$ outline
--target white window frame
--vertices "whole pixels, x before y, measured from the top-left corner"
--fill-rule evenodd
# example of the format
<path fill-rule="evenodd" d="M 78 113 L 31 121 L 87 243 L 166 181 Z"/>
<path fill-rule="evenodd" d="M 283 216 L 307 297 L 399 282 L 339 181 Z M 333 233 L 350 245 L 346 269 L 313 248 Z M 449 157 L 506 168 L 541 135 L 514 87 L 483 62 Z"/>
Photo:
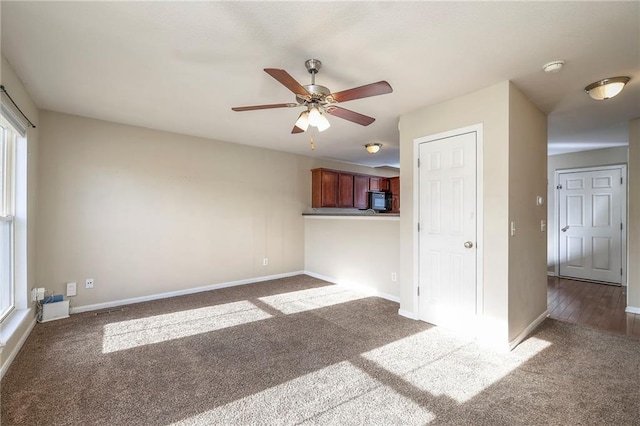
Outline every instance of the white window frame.
<path fill-rule="evenodd" d="M 9 226 L 9 240 L 7 246 L 1 248 L 0 253 L 4 256 L 8 256 L 8 259 L 0 259 L 0 274 L 8 276 L 0 276 L 0 285 L 9 285 L 8 289 L 0 289 L 4 296 L 0 308 L 0 322 L 7 318 L 16 308 L 16 294 L 17 290 L 15 277 L 16 255 L 15 244 L 16 234 L 15 229 L 16 189 L 16 157 L 18 138 L 18 132 L 3 120 L 0 124 L 0 173 L 3 173 L 0 177 L 0 226 Z M 6 304 L 6 296 L 10 301 Z M 4 268 L 9 269 L 4 272 Z"/>

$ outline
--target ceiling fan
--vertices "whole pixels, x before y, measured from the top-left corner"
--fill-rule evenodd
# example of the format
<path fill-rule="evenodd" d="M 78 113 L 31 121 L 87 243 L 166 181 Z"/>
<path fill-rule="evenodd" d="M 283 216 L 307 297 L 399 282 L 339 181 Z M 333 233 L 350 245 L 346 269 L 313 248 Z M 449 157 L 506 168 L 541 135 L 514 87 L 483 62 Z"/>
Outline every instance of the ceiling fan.
<path fill-rule="evenodd" d="M 315 77 L 322 65 L 321 61 L 316 59 L 310 59 L 304 62 L 306 67 L 311 76 L 311 84 L 301 85 L 289 74 L 283 69 L 267 68 L 263 70 L 296 95 L 296 102 L 239 107 L 233 107 L 232 111 L 244 111 L 279 108 L 306 107 L 305 111 L 300 114 L 293 128 L 291 133 L 301 133 L 307 130 L 310 125 L 316 127 L 319 131 L 323 131 L 330 127 L 330 123 L 324 115 L 326 113 L 365 126 L 371 125 L 376 119 L 335 105 L 338 103 L 390 93 L 394 91 L 387 81 L 381 81 L 334 93 L 326 87 L 315 84 Z"/>

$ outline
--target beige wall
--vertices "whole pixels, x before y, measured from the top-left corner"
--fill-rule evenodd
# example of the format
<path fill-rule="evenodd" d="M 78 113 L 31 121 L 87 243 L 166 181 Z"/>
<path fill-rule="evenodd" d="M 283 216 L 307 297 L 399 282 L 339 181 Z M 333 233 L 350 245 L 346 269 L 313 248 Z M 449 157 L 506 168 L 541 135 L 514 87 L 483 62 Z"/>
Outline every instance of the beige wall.
<path fill-rule="evenodd" d="M 338 217 L 306 216 L 305 221 L 305 270 L 313 274 L 317 274 L 339 284 L 366 289 L 376 294 L 391 300 L 398 300 L 400 294 L 399 281 L 394 282 L 390 279 L 392 273 L 398 274 L 400 263 L 400 223 L 398 218 L 372 217 Z"/>
<path fill-rule="evenodd" d="M 301 212 L 310 205 L 311 167 L 329 167 L 364 173 L 379 173 L 374 169 L 327 161 L 240 145 L 185 136 L 46 111 L 41 112 L 42 139 L 40 146 L 40 205 L 38 247 L 38 283 L 61 293 L 67 281 L 78 281 L 78 295 L 71 300 L 75 307 L 99 304 L 222 283 L 304 270 L 304 224 Z M 83 288 L 86 277 L 95 279 L 94 289 Z M 269 266 L 262 266 L 263 257 L 269 258 Z"/>
<path fill-rule="evenodd" d="M 491 322 L 493 339 L 503 341 L 507 340 L 508 324 L 508 252 L 509 124 L 509 82 L 503 82 L 485 89 L 404 115 L 400 117 L 400 148 L 402 211 L 400 228 L 401 261 L 401 280 L 400 301 L 402 310 L 417 316 L 417 305 L 414 246 L 417 242 L 416 226 L 418 219 L 414 210 L 414 173 L 416 166 L 414 155 L 414 139 L 459 128 L 483 123 L 484 153 L 483 169 L 484 237 L 483 317 Z"/>
<path fill-rule="evenodd" d="M 636 313 L 640 313 L 640 262 L 637 261 L 640 259 L 640 219 L 640 176 L 640 117 L 631 121 L 629 125 L 629 140 L 628 189 L 629 193 L 628 206 L 629 211 L 628 218 L 628 288 L 627 307 L 632 309 Z"/>
<path fill-rule="evenodd" d="M 483 127 L 483 146 L 482 183 L 484 214 L 482 250 L 483 260 L 483 307 L 480 319 L 485 325 L 482 338 L 503 347 L 546 311 L 546 281 L 545 276 L 546 238 L 539 227 L 546 214 L 543 208 L 535 208 L 535 195 L 543 195 L 545 191 L 546 157 L 546 117 L 532 105 L 511 82 L 503 82 L 485 89 L 405 115 L 400 117 L 402 206 L 401 229 L 401 309 L 409 314 L 417 315 L 417 296 L 415 290 L 417 278 L 414 246 L 417 242 L 416 224 L 418 220 L 414 207 L 414 174 L 415 168 L 414 139 L 481 123 Z M 511 220 L 516 221 L 518 232 L 514 238 L 508 237 Z M 522 280 L 523 273 L 531 275 Z"/>
<path fill-rule="evenodd" d="M 27 212 L 26 241 L 16 241 L 16 252 L 26 252 L 26 269 L 19 267 L 16 273 L 16 279 L 25 281 L 27 287 L 25 293 L 16 295 L 16 299 L 21 299 L 26 302 L 28 306 L 33 307 L 29 297 L 29 289 L 35 287 L 37 283 L 36 276 L 36 226 L 37 200 L 38 144 L 40 129 L 39 110 L 30 97 L 22 83 L 6 59 L 1 56 L 0 81 L 20 108 L 37 127 L 27 130 Z M 5 346 L 1 357 L 3 362 L 15 354 L 18 343 L 35 319 L 35 308 L 25 322 L 19 326 L 8 341 L 4 342 Z"/>
<path fill-rule="evenodd" d="M 544 313 L 547 307 L 546 250 L 547 231 L 541 231 L 541 221 L 547 221 L 547 206 L 538 206 L 536 202 L 537 196 L 546 197 L 547 135 L 547 117 L 529 101 L 515 85 L 511 84 L 509 94 L 509 222 L 515 222 L 516 232 L 509 240 L 509 341 L 513 341 L 524 330 Z"/>
<path fill-rule="evenodd" d="M 556 213 L 556 180 L 555 172 L 559 170 L 585 167 L 611 165 L 618 164 L 626 164 L 628 160 L 628 147 L 616 147 L 610 148 L 555 155 L 548 157 L 548 172 L 547 177 L 548 181 L 547 192 L 548 233 L 547 250 L 547 267 L 549 272 L 555 273 L 558 265 L 558 257 Z"/>

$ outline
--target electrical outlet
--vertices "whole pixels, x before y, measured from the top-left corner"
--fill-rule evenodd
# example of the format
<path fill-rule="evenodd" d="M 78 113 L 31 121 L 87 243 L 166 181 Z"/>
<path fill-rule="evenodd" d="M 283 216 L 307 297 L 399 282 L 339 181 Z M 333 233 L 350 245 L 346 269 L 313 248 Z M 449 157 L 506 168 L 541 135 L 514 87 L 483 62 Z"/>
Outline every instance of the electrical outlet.
<path fill-rule="evenodd" d="M 541 232 L 544 232 L 546 228 L 546 222 L 545 220 L 541 220 L 540 224 Z"/>
<path fill-rule="evenodd" d="M 396 282 L 397 280 L 397 274 L 396 272 L 392 272 L 391 275 L 391 281 Z"/>
<path fill-rule="evenodd" d="M 268 258 L 264 258 L 263 261 L 263 266 L 268 266 L 269 262 Z"/>
<path fill-rule="evenodd" d="M 77 283 L 75 282 L 69 282 L 67 283 L 66 284 L 66 296 L 70 297 L 72 296 L 76 296 L 77 294 Z"/>
<path fill-rule="evenodd" d="M 511 222 L 510 230 L 510 234 L 511 236 L 515 236 L 516 234 L 516 224 L 515 222 Z"/>
<path fill-rule="evenodd" d="M 94 287 L 94 279 L 92 278 L 88 278 L 90 279 L 86 279 L 85 284 L 85 288 L 89 289 Z"/>

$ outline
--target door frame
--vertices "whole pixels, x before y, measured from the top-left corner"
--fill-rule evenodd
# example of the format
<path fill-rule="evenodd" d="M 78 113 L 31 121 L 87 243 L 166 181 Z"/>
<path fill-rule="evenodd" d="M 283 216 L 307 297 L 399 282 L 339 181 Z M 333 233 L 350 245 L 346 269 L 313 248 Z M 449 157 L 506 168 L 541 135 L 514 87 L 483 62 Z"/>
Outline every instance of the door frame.
<path fill-rule="evenodd" d="M 621 286 L 627 286 L 627 272 L 628 268 L 627 249 L 627 234 L 628 230 L 627 213 L 628 188 L 629 189 L 627 174 L 627 164 L 614 164 L 612 165 L 583 167 L 564 169 L 557 169 L 554 173 L 554 196 L 555 208 L 553 213 L 555 225 L 554 234 L 554 242 L 556 257 L 554 269 L 555 276 L 560 277 L 560 263 L 561 259 L 560 246 L 560 199 L 558 186 L 560 181 L 560 174 L 620 169 L 624 187 L 622 192 L 621 209 L 623 228 L 621 239 L 621 254 L 622 258 L 621 260 L 623 272 L 621 282 Z"/>
<path fill-rule="evenodd" d="M 420 215 L 419 207 L 420 203 L 419 146 L 421 144 L 470 133 L 476 133 L 476 254 L 476 316 L 482 316 L 484 304 L 483 266 L 484 236 L 483 232 L 484 226 L 483 195 L 483 123 L 473 125 L 450 130 L 413 139 L 413 164 L 412 168 L 413 176 L 413 253 L 413 308 L 416 315 L 416 319 L 420 319 L 420 298 L 419 294 L 420 274 L 420 263 L 419 242 L 420 234 L 418 230 Z"/>

